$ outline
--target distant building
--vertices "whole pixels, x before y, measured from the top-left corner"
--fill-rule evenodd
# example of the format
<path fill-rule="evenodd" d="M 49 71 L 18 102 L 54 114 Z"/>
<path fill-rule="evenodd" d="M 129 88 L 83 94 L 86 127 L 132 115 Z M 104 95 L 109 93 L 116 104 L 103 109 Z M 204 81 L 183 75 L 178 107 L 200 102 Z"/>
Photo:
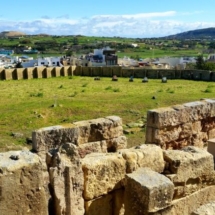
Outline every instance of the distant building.
<path fill-rule="evenodd" d="M 208 57 L 207 62 L 211 62 L 215 63 L 215 54 L 210 54 Z"/>
<path fill-rule="evenodd" d="M 118 63 L 118 58 L 115 50 L 108 47 L 101 49 L 94 49 L 94 53 L 85 56 L 85 60 L 89 61 L 88 62 L 87 65 L 92 66 L 96 66 L 117 65 Z"/>
<path fill-rule="evenodd" d="M 40 66 L 51 67 L 63 66 L 61 62 L 61 57 L 40 57 L 37 59 L 31 59 L 27 61 L 23 62 L 22 60 L 22 65 L 24 68 L 31 67 L 36 67 Z"/>
<path fill-rule="evenodd" d="M 23 53 L 28 54 L 37 54 L 38 52 L 38 50 L 31 49 L 27 50 L 29 49 L 25 50 L 23 50 Z"/>
<path fill-rule="evenodd" d="M 15 53 L 13 52 L 15 51 L 11 50 L 0 49 L 0 54 L 10 55 Z"/>

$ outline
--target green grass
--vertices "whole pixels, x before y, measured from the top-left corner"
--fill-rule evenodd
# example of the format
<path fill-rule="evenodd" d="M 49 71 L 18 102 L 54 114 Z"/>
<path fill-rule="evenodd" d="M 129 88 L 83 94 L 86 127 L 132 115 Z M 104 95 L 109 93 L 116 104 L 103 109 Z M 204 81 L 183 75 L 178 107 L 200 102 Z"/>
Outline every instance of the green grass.
<path fill-rule="evenodd" d="M 104 117 L 110 115 L 116 115 L 121 117 L 124 124 L 131 122 L 135 122 L 143 118 L 146 119 L 147 111 L 150 109 L 169 106 L 199 100 L 202 98 L 213 98 L 213 94 L 215 85 L 213 82 L 194 81 L 184 80 L 169 80 L 164 85 L 160 80 L 151 80 L 146 84 L 142 83 L 142 79 L 137 79 L 133 82 L 129 82 L 127 78 L 119 78 L 118 82 L 111 81 L 111 78 L 103 78 L 99 81 L 94 81 L 93 77 L 82 77 L 76 76 L 71 79 L 67 77 L 63 77 L 46 79 L 18 80 L 4 81 L 0 81 L 0 148 L 11 146 L 17 146 L 25 144 L 25 138 L 31 136 L 32 131 L 43 127 L 82 120 L 88 120 L 94 118 Z M 133 145 L 137 145 L 145 141 L 145 131 L 143 130 L 134 134 L 128 135 L 128 140 L 129 146 Z M 12 132 L 25 134 L 23 138 L 17 139 L 10 135 Z"/>

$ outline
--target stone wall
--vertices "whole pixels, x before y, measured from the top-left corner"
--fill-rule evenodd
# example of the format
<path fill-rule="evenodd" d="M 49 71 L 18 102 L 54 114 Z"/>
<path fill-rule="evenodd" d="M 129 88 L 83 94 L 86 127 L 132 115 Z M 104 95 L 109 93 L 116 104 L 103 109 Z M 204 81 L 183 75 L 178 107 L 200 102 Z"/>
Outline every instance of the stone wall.
<path fill-rule="evenodd" d="M 94 77 L 98 76 L 103 77 L 111 77 L 115 75 L 119 77 L 130 77 L 131 75 L 135 78 L 142 78 L 146 77 L 150 79 L 161 79 L 164 75 L 168 79 L 183 79 L 196 80 L 211 81 L 215 81 L 215 72 L 210 71 L 192 70 L 182 70 L 160 69 L 150 69 L 138 67 L 134 68 L 124 68 L 117 66 L 94 67 L 72 66 L 65 66 L 63 67 L 41 67 L 23 68 L 19 68 L 6 69 L 0 68 L 0 80 L 17 80 L 21 79 L 42 78 L 46 78 L 62 76 L 70 76 L 74 75 L 79 76 L 85 76 Z"/>
<path fill-rule="evenodd" d="M 58 125 L 39 129 L 32 132 L 33 152 L 25 151 L 8 152 L 0 154 L 0 210 L 2 215 L 14 214 L 55 215 L 160 215 L 202 214 L 209 208 L 213 215 L 215 210 L 211 202 L 215 201 L 215 176 L 213 155 L 201 148 L 194 146 L 188 146 L 175 150 L 167 144 L 162 148 L 158 143 L 154 144 L 141 144 L 128 149 L 126 137 L 123 135 L 122 122 L 121 118 L 117 116 L 108 116 L 108 117 L 83 121 L 64 125 Z M 153 128 L 166 128 L 179 127 L 183 121 L 183 127 L 195 128 L 196 134 L 201 133 L 200 124 L 209 125 L 206 121 L 214 115 L 215 100 L 205 100 L 194 103 L 190 103 L 173 108 L 158 110 L 151 110 L 148 116 L 148 127 Z M 183 131 L 183 135 L 190 133 Z"/>
<path fill-rule="evenodd" d="M 209 139 L 215 138 L 215 100 L 211 99 L 207 99 L 199 101 L 192 102 L 165 108 L 160 108 L 148 111 L 147 116 L 146 139 L 146 143 L 150 143 L 155 144 L 160 146 L 164 149 L 180 149 L 184 147 L 189 145 L 193 145 L 202 148 L 207 145 L 208 138 Z"/>

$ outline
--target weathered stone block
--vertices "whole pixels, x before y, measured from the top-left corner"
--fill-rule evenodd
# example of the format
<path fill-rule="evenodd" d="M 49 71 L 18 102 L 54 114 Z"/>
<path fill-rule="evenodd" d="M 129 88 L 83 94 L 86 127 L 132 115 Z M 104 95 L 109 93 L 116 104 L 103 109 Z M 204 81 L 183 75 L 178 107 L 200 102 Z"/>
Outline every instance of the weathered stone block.
<path fill-rule="evenodd" d="M 215 213 L 215 202 L 213 201 L 211 202 L 210 202 L 206 204 L 203 205 L 193 212 L 192 215 L 214 215 Z"/>
<path fill-rule="evenodd" d="M 126 161 L 126 172 L 129 173 L 130 173 L 136 170 L 137 168 L 142 167 L 148 167 L 157 172 L 163 172 L 164 168 L 164 164 L 163 153 L 162 149 L 158 146 L 152 144 L 146 145 L 148 144 L 144 144 L 140 146 L 138 146 L 133 148 L 120 150 L 120 154 L 121 152 L 123 157 Z"/>
<path fill-rule="evenodd" d="M 90 120 L 88 121 L 80 121 L 73 124 L 58 125 L 39 129 L 32 133 L 33 149 L 38 152 L 45 152 L 51 149 L 56 148 L 63 144 L 63 143 L 70 142 L 76 145 L 85 144 L 83 143 L 93 142 L 111 139 L 119 137 L 123 135 L 122 123 L 121 118 L 116 116 L 109 116 L 109 117 Z"/>
<path fill-rule="evenodd" d="M 93 153 L 95 154 L 90 154 L 83 158 L 82 163 L 82 167 L 84 174 L 84 184 L 85 182 L 84 189 L 84 196 L 85 200 L 91 200 L 102 195 L 104 195 L 115 189 L 118 189 L 122 187 L 122 178 L 123 180 L 126 172 L 126 168 L 125 161 L 122 156 L 121 154 L 110 154 L 112 153 L 107 154 Z"/>
<path fill-rule="evenodd" d="M 147 113 L 147 126 L 153 127 L 156 128 L 161 128 L 167 126 L 175 126 L 184 122 L 187 122 L 186 116 L 185 118 L 184 116 L 185 121 L 183 121 L 183 118 L 180 118 L 180 116 L 179 111 L 178 111 L 171 107 L 165 107 L 167 108 L 162 108 L 151 110 L 150 109 Z"/>
<path fill-rule="evenodd" d="M 210 112 L 210 104 L 204 101 L 197 101 L 193 102 L 185 103 L 184 106 L 186 112 L 189 113 L 189 117 L 188 118 L 189 122 L 192 122 L 201 120 L 210 116 L 211 115 Z"/>
<path fill-rule="evenodd" d="M 112 193 L 113 199 L 113 215 L 124 215 L 125 213 L 125 193 L 124 189 L 119 189 L 121 190 L 116 190 Z"/>
<path fill-rule="evenodd" d="M 190 179 L 195 179 L 203 177 L 209 175 L 211 175 L 214 170 L 213 156 L 205 150 L 197 148 L 198 147 L 188 146 L 179 151 L 180 150 L 168 150 L 164 151 L 164 159 L 166 162 L 166 169 L 171 173 L 169 174 L 174 174 L 174 177 L 172 177 L 172 181 L 175 183 L 187 182 Z"/>
<path fill-rule="evenodd" d="M 107 153 L 107 144 L 105 140 L 102 141 L 92 142 L 84 144 L 82 144 L 79 146 L 78 147 L 78 151 L 81 158 L 84 158 L 87 154 L 96 153 Z"/>
<path fill-rule="evenodd" d="M 203 101 L 207 102 L 207 103 L 209 106 L 209 110 L 210 110 L 208 114 L 209 114 L 210 117 L 215 117 L 215 99 L 206 99 Z"/>
<path fill-rule="evenodd" d="M 130 214 L 134 215 L 145 214 L 155 212 L 163 209 L 169 206 L 172 200 L 174 191 L 174 186 L 172 182 L 166 177 L 158 173 L 153 171 L 148 168 L 139 168 L 138 170 L 130 174 L 126 174 L 125 197 L 125 215 L 130 215 Z"/>
<path fill-rule="evenodd" d="M 215 129 L 213 129 L 209 131 L 208 134 L 208 139 L 214 139 L 215 137 Z"/>
<path fill-rule="evenodd" d="M 186 215 L 191 215 L 193 211 L 196 211 L 199 207 L 212 201 L 215 201 L 215 196 L 214 194 L 215 190 L 215 186 L 210 186 L 205 188 L 204 188 L 188 196 L 172 201 L 171 206 L 163 210 L 162 210 L 152 214 L 155 215 Z"/>
<path fill-rule="evenodd" d="M 206 118 L 210 117 L 214 117 L 215 113 L 215 100 L 202 100 L 204 101 L 200 101 L 192 102 L 165 108 L 160 108 L 152 110 L 149 110 L 147 114 L 147 126 L 156 128 L 160 128 L 170 126 L 175 126 L 189 122 L 192 122 L 199 121 Z"/>
<path fill-rule="evenodd" d="M 107 195 L 104 196 L 90 201 L 86 201 L 85 204 L 85 211 L 86 211 L 85 215 L 112 215 L 113 213 L 113 207 L 112 202 L 113 200 L 112 195 L 107 194 Z"/>
<path fill-rule="evenodd" d="M 1 215 L 18 214 L 41 215 L 48 215 L 48 201 L 47 201 L 44 189 L 43 184 L 41 161 L 39 157 L 29 151 L 11 151 L 4 153 L 0 153 L 0 211 Z"/>
<path fill-rule="evenodd" d="M 81 162 L 79 154 L 77 148 L 74 144 L 68 143 L 63 145 L 60 149 L 52 151 L 47 158 L 47 165 L 49 168 L 49 172 L 51 188 L 53 191 L 54 210 L 56 215 L 68 214 L 70 215 L 74 214 L 75 215 L 84 215 L 84 200 L 82 195 L 84 188 L 84 179 L 83 175 Z"/>
<path fill-rule="evenodd" d="M 121 149 L 126 149 L 127 147 L 127 140 L 126 136 L 120 136 L 112 139 L 110 139 L 106 141 L 107 143 L 107 148 L 108 152 L 116 152 L 120 150 Z"/>

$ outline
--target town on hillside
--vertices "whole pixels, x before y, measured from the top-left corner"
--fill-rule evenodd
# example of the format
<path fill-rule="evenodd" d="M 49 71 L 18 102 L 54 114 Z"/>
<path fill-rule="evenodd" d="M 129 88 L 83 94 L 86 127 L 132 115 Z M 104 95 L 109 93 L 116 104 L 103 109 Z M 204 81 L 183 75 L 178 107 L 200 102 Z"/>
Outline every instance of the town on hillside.
<path fill-rule="evenodd" d="M 39 35 L 26 35 L 21 32 L 0 32 L 0 68 L 19 68 L 38 67 L 42 66 L 47 67 L 58 67 L 71 65 L 95 67 L 100 66 L 142 67 L 152 69 L 194 69 L 199 56 L 201 56 L 203 61 L 208 65 L 204 68 L 199 67 L 199 69 L 214 70 L 215 68 L 215 43 L 213 38 L 204 39 L 186 39 L 184 38 L 176 39 L 176 36 L 168 38 L 158 38 L 144 39 L 138 38 L 134 39 L 130 38 L 104 38 L 86 37 L 81 35 L 71 36 L 52 36 L 43 34 Z"/>

